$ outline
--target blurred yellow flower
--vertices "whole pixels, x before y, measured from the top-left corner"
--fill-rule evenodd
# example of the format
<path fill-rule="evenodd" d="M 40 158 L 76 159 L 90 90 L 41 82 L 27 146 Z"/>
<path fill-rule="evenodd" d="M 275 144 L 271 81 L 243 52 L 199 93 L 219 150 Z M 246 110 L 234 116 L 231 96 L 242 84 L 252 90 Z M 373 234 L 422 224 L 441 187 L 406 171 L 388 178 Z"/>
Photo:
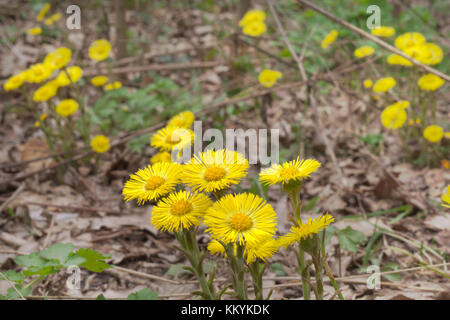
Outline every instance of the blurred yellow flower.
<path fill-rule="evenodd" d="M 97 76 L 91 79 L 91 83 L 95 86 L 99 87 L 105 85 L 108 81 L 108 77 L 100 75 L 101 76 Z"/>
<path fill-rule="evenodd" d="M 435 65 L 439 63 L 443 60 L 443 52 L 441 48 L 437 45 L 433 43 L 426 43 L 422 45 L 424 51 L 421 62 L 428 65 Z"/>
<path fill-rule="evenodd" d="M 373 81 L 370 79 L 365 79 L 363 82 L 364 87 L 367 88 L 371 88 L 373 84 Z"/>
<path fill-rule="evenodd" d="M 381 37 L 389 37 L 395 34 L 395 30 L 393 27 L 387 26 L 379 26 L 381 27 L 377 27 L 371 30 L 372 35 L 378 36 Z"/>
<path fill-rule="evenodd" d="M 321 46 L 324 50 L 325 49 L 331 44 L 335 41 L 338 35 L 338 31 L 336 30 L 332 30 L 331 32 L 327 34 L 321 43 Z"/>
<path fill-rule="evenodd" d="M 171 151 L 175 149 L 181 151 L 185 148 L 191 146 L 194 140 L 194 132 L 190 129 L 174 127 L 166 127 L 156 132 L 151 138 L 151 146 L 161 149 L 163 151 Z"/>
<path fill-rule="evenodd" d="M 169 152 L 163 151 L 165 152 L 160 152 L 151 157 L 150 162 L 152 164 L 154 164 L 160 162 L 173 162 L 172 159 L 171 155 Z"/>
<path fill-rule="evenodd" d="M 263 184 L 268 185 L 272 185 L 277 183 L 281 183 L 284 185 L 299 182 L 305 178 L 310 177 L 311 173 L 315 172 L 321 165 L 319 161 L 312 159 L 300 160 L 298 156 L 297 159 L 287 162 L 283 163 L 282 165 L 278 164 L 273 164 L 270 168 L 262 169 L 259 175 L 259 179 Z"/>
<path fill-rule="evenodd" d="M 430 73 L 429 73 L 419 78 L 419 79 L 417 83 L 421 90 L 428 91 L 434 91 L 444 85 L 445 81 L 441 78 L 440 77 Z"/>
<path fill-rule="evenodd" d="M 357 48 L 354 52 L 354 56 L 358 58 L 363 58 L 371 55 L 374 53 L 374 49 L 370 46 L 364 46 Z"/>
<path fill-rule="evenodd" d="M 106 91 L 114 90 L 119 89 L 122 87 L 122 83 L 120 81 L 116 81 L 112 83 L 111 83 L 108 84 L 104 87 Z"/>
<path fill-rule="evenodd" d="M 181 128 L 190 128 L 195 118 L 194 114 L 190 111 L 185 111 L 176 115 L 169 120 L 167 126 L 171 126 Z"/>
<path fill-rule="evenodd" d="M 442 206 L 449 208 L 450 208 L 450 185 L 448 185 L 445 192 L 443 193 L 441 198 L 444 203 L 442 203 Z"/>
<path fill-rule="evenodd" d="M 48 116 L 48 114 L 47 113 L 43 113 L 40 117 L 41 122 L 42 121 L 46 121 L 45 120 Z"/>
<path fill-rule="evenodd" d="M 424 138 L 430 142 L 432 143 L 436 143 L 440 141 L 443 137 L 444 136 L 444 132 L 443 128 L 437 125 L 431 125 L 426 127 L 423 133 Z"/>
<path fill-rule="evenodd" d="M 50 7 L 50 3 L 46 3 L 42 8 L 37 17 L 37 21 L 41 22 L 48 11 L 49 11 Z"/>
<path fill-rule="evenodd" d="M 75 83 L 82 77 L 83 71 L 79 66 L 72 66 L 62 70 L 61 70 L 56 79 L 56 83 L 57 82 L 59 86 L 67 86 L 71 84 L 71 83 Z"/>
<path fill-rule="evenodd" d="M 28 29 L 27 33 L 30 35 L 38 35 L 42 33 L 42 28 L 40 27 L 36 27 Z"/>
<path fill-rule="evenodd" d="M 40 122 L 38 121 L 35 122 L 35 127 L 38 128 L 40 127 Z"/>
<path fill-rule="evenodd" d="M 426 40 L 424 36 L 421 34 L 417 32 L 408 32 L 398 36 L 395 40 L 395 46 L 401 50 L 405 50 L 407 48 L 423 44 Z"/>
<path fill-rule="evenodd" d="M 94 41 L 89 48 L 89 54 L 90 58 L 94 60 L 99 61 L 105 60 L 108 56 L 111 50 L 111 46 L 109 42 L 105 39 L 100 39 L 95 41 Z"/>
<path fill-rule="evenodd" d="M 250 10 L 246 12 L 246 13 L 243 17 L 239 22 L 239 26 L 243 27 L 254 22 L 262 22 L 264 21 L 266 17 L 266 13 L 264 11 L 258 10 Z"/>
<path fill-rule="evenodd" d="M 385 108 L 381 114 L 381 121 L 384 127 L 388 129 L 393 129 L 393 130 L 401 128 L 407 120 L 407 112 L 404 110 L 410 105 L 409 101 L 402 100 L 395 103 Z"/>
<path fill-rule="evenodd" d="M 382 78 L 376 81 L 373 87 L 373 91 L 376 93 L 380 93 L 385 92 L 389 90 L 394 87 L 395 87 L 396 83 L 395 79 L 391 77 L 384 77 L 386 78 Z"/>
<path fill-rule="evenodd" d="M 63 99 L 56 107 L 56 111 L 60 116 L 65 117 L 69 116 L 75 113 L 78 109 L 78 102 L 72 99 Z"/>
<path fill-rule="evenodd" d="M 96 135 L 91 141 L 91 146 L 94 151 L 98 153 L 103 153 L 109 150 L 110 148 L 110 144 L 109 140 L 106 136 L 102 135 Z"/>
<path fill-rule="evenodd" d="M 57 88 L 53 85 L 45 84 L 36 90 L 33 95 L 33 101 L 38 102 L 46 101 L 55 96 L 57 92 Z"/>
<path fill-rule="evenodd" d="M 9 78 L 4 84 L 4 86 L 3 86 L 5 91 L 8 91 L 17 89 L 23 84 L 27 77 L 27 75 L 25 72 L 21 72 L 19 73 L 14 75 Z"/>
<path fill-rule="evenodd" d="M 268 88 L 273 87 L 276 83 L 278 79 L 282 77 L 282 73 L 275 70 L 265 69 L 260 72 L 258 79 L 261 85 Z"/>
<path fill-rule="evenodd" d="M 65 47 L 60 47 L 55 50 L 47 55 L 44 60 L 44 64 L 50 66 L 54 69 L 60 69 L 64 67 L 70 62 L 71 58 L 71 54 L 72 54 L 70 49 Z"/>
<path fill-rule="evenodd" d="M 55 13 L 44 21 L 45 25 L 49 26 L 58 21 L 63 16 L 59 13 Z"/>
<path fill-rule="evenodd" d="M 393 65 L 399 65 L 408 66 L 412 66 L 412 62 L 411 62 L 408 60 L 399 55 L 395 54 L 390 54 L 387 59 L 387 63 Z"/>
<path fill-rule="evenodd" d="M 51 65 L 40 63 L 38 63 L 33 65 L 28 69 L 27 76 L 27 81 L 33 83 L 40 83 L 44 81 L 49 78 L 52 74 L 53 70 Z"/>
<path fill-rule="evenodd" d="M 262 21 L 255 21 L 248 24 L 243 27 L 242 32 L 246 35 L 250 36 L 255 37 L 262 35 L 266 30 L 266 26 L 264 22 Z"/>

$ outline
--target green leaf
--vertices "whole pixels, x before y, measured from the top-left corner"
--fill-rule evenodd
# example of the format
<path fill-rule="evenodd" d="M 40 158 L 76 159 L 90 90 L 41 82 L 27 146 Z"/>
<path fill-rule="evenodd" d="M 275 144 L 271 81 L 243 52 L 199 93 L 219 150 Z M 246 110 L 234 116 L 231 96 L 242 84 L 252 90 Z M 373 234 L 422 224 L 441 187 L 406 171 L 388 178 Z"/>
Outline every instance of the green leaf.
<path fill-rule="evenodd" d="M 165 275 L 170 276 L 178 277 L 180 275 L 184 273 L 188 273 L 188 271 L 184 269 L 184 265 L 182 264 L 174 264 L 172 265 L 171 265 L 165 274 Z"/>
<path fill-rule="evenodd" d="M 354 230 L 350 227 L 346 228 L 338 231 L 338 238 L 340 245 L 341 246 L 343 250 L 347 250 L 352 252 L 356 252 L 357 250 L 357 245 L 358 245 L 366 241 L 366 236 L 362 233 L 356 230 Z"/>
<path fill-rule="evenodd" d="M 281 264 L 277 262 L 278 263 L 273 263 L 270 265 L 270 269 L 275 272 L 277 276 L 286 276 L 288 275 Z"/>
<path fill-rule="evenodd" d="M 25 278 L 24 274 L 16 272 L 17 271 L 11 270 L 6 271 L 8 272 L 3 273 L 9 281 L 10 281 L 14 282 L 18 284 L 22 284 L 23 283 Z"/>
<path fill-rule="evenodd" d="M 65 244 L 63 243 L 57 243 L 47 248 L 49 249 L 42 250 L 40 253 L 41 256 L 49 260 L 56 260 L 60 262 L 60 264 L 65 264 L 69 257 L 70 257 L 71 253 L 73 253 L 74 245 L 70 243 Z"/>
<path fill-rule="evenodd" d="M 90 249 L 80 249 L 75 253 L 79 256 L 85 259 L 85 260 L 81 265 L 81 267 L 85 268 L 90 271 L 97 272 L 101 272 L 112 267 L 108 264 L 103 261 L 103 260 L 111 258 L 111 256 L 109 255 L 103 255 L 100 253 L 94 250 Z"/>
<path fill-rule="evenodd" d="M 20 285 L 16 285 L 15 288 L 13 287 L 8 288 L 7 293 L 7 298 L 10 299 L 17 299 L 22 297 L 18 294 L 18 290 L 22 295 L 23 297 L 28 296 L 31 292 L 31 287 L 23 287 Z M 16 290 L 17 288 L 17 291 Z"/>
<path fill-rule="evenodd" d="M 304 210 L 306 212 L 311 210 L 315 205 L 318 200 L 318 196 L 314 197 L 305 205 Z"/>
<path fill-rule="evenodd" d="M 328 226 L 325 230 L 325 234 L 324 245 L 327 246 L 330 242 L 331 238 L 335 235 L 337 231 L 336 227 L 332 226 Z M 322 230 L 319 234 L 319 239 L 322 239 L 322 235 L 323 231 Z"/>
<path fill-rule="evenodd" d="M 105 296 L 102 294 L 101 294 L 97 296 L 96 300 L 107 300 Z"/>
<path fill-rule="evenodd" d="M 38 253 L 32 253 L 28 255 L 18 256 L 14 259 L 15 263 L 21 266 L 28 267 L 34 266 L 39 267 L 43 267 L 46 261 L 46 260 L 41 257 Z"/>
<path fill-rule="evenodd" d="M 158 294 L 159 293 L 149 290 L 151 289 L 145 288 L 135 293 L 130 294 L 127 298 L 129 300 L 157 300 Z"/>
<path fill-rule="evenodd" d="M 382 277 L 386 278 L 388 281 L 395 282 L 400 282 L 402 279 L 402 277 L 400 273 L 393 273 L 389 274 L 382 274 Z M 381 272 L 394 271 L 398 270 L 398 266 L 396 263 L 390 262 L 391 263 L 387 263 L 381 268 Z"/>

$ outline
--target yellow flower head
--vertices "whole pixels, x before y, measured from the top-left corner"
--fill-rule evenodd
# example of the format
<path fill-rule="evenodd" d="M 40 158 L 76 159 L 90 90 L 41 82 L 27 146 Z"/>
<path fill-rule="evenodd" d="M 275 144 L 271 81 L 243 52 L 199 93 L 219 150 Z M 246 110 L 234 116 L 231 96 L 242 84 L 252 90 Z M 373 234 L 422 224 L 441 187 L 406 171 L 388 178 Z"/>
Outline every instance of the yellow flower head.
<path fill-rule="evenodd" d="M 267 237 L 261 241 L 253 244 L 249 243 L 246 245 L 244 255 L 246 258 L 246 264 L 250 264 L 259 259 L 265 261 L 271 258 L 278 250 L 280 246 L 280 242 L 272 237 Z"/>
<path fill-rule="evenodd" d="M 409 101 L 401 100 L 385 108 L 381 114 L 381 121 L 384 127 L 388 129 L 398 129 L 402 127 L 407 119 L 407 114 L 405 110 L 410 104 Z"/>
<path fill-rule="evenodd" d="M 275 70 L 265 69 L 260 72 L 258 79 L 261 85 L 268 88 L 273 87 L 276 83 L 278 79 L 282 77 L 282 73 Z"/>
<path fill-rule="evenodd" d="M 194 156 L 184 167 L 182 179 L 184 183 L 190 186 L 195 190 L 199 190 L 205 192 L 211 192 L 228 188 L 232 185 L 238 183 L 246 176 L 249 165 L 247 159 L 245 159 L 243 155 L 237 152 L 224 149 L 216 150 L 208 150 L 199 154 Z"/>
<path fill-rule="evenodd" d="M 424 138 L 430 142 L 432 143 L 436 143 L 440 141 L 443 137 L 444 136 L 444 132 L 443 128 L 437 125 L 431 125 L 426 127 L 423 133 Z"/>
<path fill-rule="evenodd" d="M 15 90 L 22 86 L 27 77 L 27 75 L 25 72 L 21 72 L 17 74 L 10 77 L 4 84 L 4 86 L 3 86 L 5 91 Z"/>
<path fill-rule="evenodd" d="M 255 37 L 262 35 L 266 30 L 267 29 L 266 24 L 262 21 L 255 21 L 245 25 L 242 30 L 242 32 L 246 35 L 250 36 Z"/>
<path fill-rule="evenodd" d="M 75 113 L 78 109 L 78 102 L 72 99 L 63 99 L 56 107 L 56 111 L 60 116 L 65 117 L 69 116 Z"/>
<path fill-rule="evenodd" d="M 27 33 L 30 35 L 38 35 L 42 33 L 42 28 L 40 27 L 33 27 L 35 28 L 31 28 L 27 30 Z"/>
<path fill-rule="evenodd" d="M 387 63 L 393 65 L 399 65 L 408 66 L 412 66 L 412 62 L 411 62 L 408 60 L 399 55 L 395 54 L 390 54 L 387 59 Z"/>
<path fill-rule="evenodd" d="M 107 152 L 110 148 L 110 144 L 109 140 L 106 136 L 102 135 L 96 135 L 91 141 L 91 148 L 97 153 L 102 153 Z"/>
<path fill-rule="evenodd" d="M 97 61 L 101 61 L 106 59 L 108 57 L 111 50 L 111 46 L 109 42 L 105 39 L 100 39 L 95 41 L 94 41 L 89 48 L 89 54 L 90 58 Z"/>
<path fill-rule="evenodd" d="M 371 30 L 372 35 L 378 36 L 381 37 L 389 37 L 395 34 L 395 30 L 393 27 L 387 26 L 379 26 L 381 27 L 377 27 Z"/>
<path fill-rule="evenodd" d="M 168 122 L 168 127 L 172 127 L 185 128 L 187 129 L 190 128 L 195 118 L 194 114 L 190 111 L 186 111 L 178 114 L 171 118 Z"/>
<path fill-rule="evenodd" d="M 371 88 L 373 84 L 373 81 L 370 79 L 365 79 L 363 83 L 364 87 L 367 88 Z"/>
<path fill-rule="evenodd" d="M 35 122 L 35 127 L 38 128 L 40 127 L 40 122 L 38 121 Z"/>
<path fill-rule="evenodd" d="M 72 66 L 63 70 L 62 69 L 56 78 L 57 79 L 55 79 L 59 86 L 67 86 L 71 84 L 71 83 L 75 83 L 82 77 L 83 71 L 79 66 Z"/>
<path fill-rule="evenodd" d="M 179 182 L 180 174 L 180 165 L 173 163 L 161 162 L 150 166 L 150 165 L 143 169 L 139 169 L 135 174 L 130 175 L 130 179 L 126 182 L 122 192 L 126 201 L 129 201 L 133 199 L 137 199 L 138 204 L 142 204 L 148 201 L 156 200 L 162 196 L 174 191 L 176 186 Z"/>
<path fill-rule="evenodd" d="M 313 235 L 318 233 L 322 230 L 326 228 L 330 223 L 334 222 L 334 219 L 328 212 L 320 217 L 315 219 L 309 218 L 308 221 L 297 226 L 292 226 L 289 233 L 279 238 L 279 242 L 280 246 L 287 248 L 295 243 L 305 239 Z"/>
<path fill-rule="evenodd" d="M 151 157 L 150 162 L 152 164 L 154 164 L 160 162 L 173 162 L 172 159 L 171 154 L 168 152 L 160 152 L 155 155 Z"/>
<path fill-rule="evenodd" d="M 292 182 L 298 182 L 305 178 L 310 177 L 310 174 L 316 171 L 321 165 L 319 161 L 312 159 L 301 160 L 297 159 L 281 164 L 274 164 L 270 167 L 262 170 L 259 175 L 260 181 L 264 184 L 268 185 L 272 185 L 277 183 L 288 184 Z"/>
<path fill-rule="evenodd" d="M 398 36 L 395 41 L 395 46 L 401 50 L 405 50 L 407 48 L 423 44 L 426 40 L 424 36 L 421 34 L 417 32 L 408 32 Z"/>
<path fill-rule="evenodd" d="M 450 185 L 448 185 L 446 189 L 446 192 L 443 193 L 441 198 L 444 203 L 442 203 L 442 206 L 449 208 L 450 208 Z"/>
<path fill-rule="evenodd" d="M 171 151 L 175 149 L 181 151 L 187 147 L 191 146 L 194 140 L 194 132 L 190 129 L 174 127 L 166 127 L 161 129 L 151 137 L 151 146 L 158 148 L 164 151 Z"/>
<path fill-rule="evenodd" d="M 444 85 L 445 81 L 441 78 L 440 77 L 430 73 L 428 73 L 420 78 L 418 81 L 418 86 L 419 86 L 421 90 L 428 91 L 434 91 Z"/>
<path fill-rule="evenodd" d="M 49 11 L 50 7 L 50 3 L 46 3 L 42 8 L 37 17 L 37 21 L 41 22 L 48 11 Z"/>
<path fill-rule="evenodd" d="M 47 83 L 36 90 L 33 95 L 33 101 L 38 102 L 46 101 L 55 96 L 57 92 L 57 87 L 53 85 L 51 85 Z"/>
<path fill-rule="evenodd" d="M 193 193 L 184 191 L 180 191 L 177 193 L 170 194 L 168 197 L 161 200 L 153 208 L 151 221 L 155 228 L 164 231 L 173 231 L 177 232 L 184 229 L 188 229 L 192 226 L 199 226 L 207 209 L 212 205 L 212 201 L 206 195 L 199 193 Z"/>
<path fill-rule="evenodd" d="M 43 113 L 40 117 L 41 122 L 42 121 L 46 121 L 45 120 L 48 116 L 48 114 L 47 113 Z"/>
<path fill-rule="evenodd" d="M 207 249 L 211 255 L 215 255 L 215 254 L 219 255 L 223 255 L 226 256 L 225 248 L 224 247 L 219 241 L 212 239 L 208 244 Z"/>
<path fill-rule="evenodd" d="M 264 11 L 258 10 L 250 10 L 246 12 L 246 13 L 243 17 L 239 22 L 239 26 L 244 27 L 254 22 L 264 22 L 265 18 L 266 18 L 266 14 Z"/>
<path fill-rule="evenodd" d="M 44 64 L 47 65 L 51 66 L 53 70 L 58 69 L 60 69 L 64 67 L 70 62 L 71 58 L 71 50 L 68 48 L 64 47 L 60 47 L 46 56 L 44 60 Z"/>
<path fill-rule="evenodd" d="M 251 193 L 245 193 L 243 194 L 233 195 L 229 194 L 224 196 L 215 203 L 207 211 L 204 220 L 204 224 L 208 227 L 207 232 L 211 233 L 213 239 L 220 239 L 224 244 L 232 243 L 236 243 L 252 245 L 257 243 L 268 237 L 272 237 L 276 230 L 276 214 L 272 207 L 261 198 Z"/>
<path fill-rule="evenodd" d="M 321 46 L 324 50 L 325 49 L 331 44 L 335 41 L 338 35 L 338 31 L 336 30 L 332 30 L 331 32 L 327 34 L 321 43 Z"/>
<path fill-rule="evenodd" d="M 437 45 L 433 43 L 426 43 L 422 45 L 424 51 L 421 58 L 421 62 L 428 65 L 435 65 L 439 63 L 443 60 L 443 52 L 441 48 Z"/>
<path fill-rule="evenodd" d="M 49 65 L 41 63 L 38 63 L 31 66 L 30 67 L 27 72 L 27 81 L 33 83 L 40 83 L 44 81 L 50 77 L 53 71 L 52 67 Z"/>
<path fill-rule="evenodd" d="M 63 16 L 59 13 L 55 13 L 44 21 L 45 25 L 49 26 L 58 21 Z"/>
<path fill-rule="evenodd" d="M 108 81 L 108 77 L 104 76 L 97 76 L 91 79 L 91 83 L 95 86 L 99 87 L 105 85 Z"/>
<path fill-rule="evenodd" d="M 374 53 L 374 49 L 370 46 L 364 46 L 357 48 L 354 52 L 354 56 L 358 58 L 362 58 L 367 57 L 373 54 Z"/>
<path fill-rule="evenodd" d="M 376 81 L 373 87 L 373 91 L 376 93 L 379 93 L 386 92 L 392 88 L 395 87 L 396 83 L 395 79 L 391 77 L 384 77 L 386 78 L 382 78 Z"/>
<path fill-rule="evenodd" d="M 105 87 L 106 92 L 107 91 L 119 89 L 122 87 L 122 83 L 119 81 L 115 81 L 115 82 L 107 84 Z"/>

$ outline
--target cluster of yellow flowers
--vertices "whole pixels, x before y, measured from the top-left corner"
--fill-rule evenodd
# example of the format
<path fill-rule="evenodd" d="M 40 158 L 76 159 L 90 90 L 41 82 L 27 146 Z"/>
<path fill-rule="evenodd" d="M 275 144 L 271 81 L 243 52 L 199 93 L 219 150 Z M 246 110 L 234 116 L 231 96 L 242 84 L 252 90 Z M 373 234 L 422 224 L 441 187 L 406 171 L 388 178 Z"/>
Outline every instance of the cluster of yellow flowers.
<path fill-rule="evenodd" d="M 328 48 L 330 44 L 332 44 L 337 39 L 338 35 L 339 34 L 337 30 L 333 30 L 329 33 L 328 33 L 322 41 L 321 43 L 321 47 L 324 49 Z"/>
<path fill-rule="evenodd" d="M 243 17 L 239 22 L 239 26 L 242 28 L 242 32 L 247 35 L 254 37 L 260 36 L 265 32 L 267 28 L 265 22 L 266 14 L 264 11 L 256 10 L 249 10 Z"/>
<path fill-rule="evenodd" d="M 395 46 L 399 49 L 405 54 L 413 58 L 418 61 L 423 63 L 427 65 L 435 65 L 440 63 L 443 59 L 443 52 L 441 48 L 437 45 L 433 43 L 427 42 L 425 37 L 421 33 L 415 32 L 408 32 L 398 36 L 395 40 Z M 412 63 L 408 60 L 396 54 L 392 54 L 388 56 L 387 61 L 390 64 L 395 65 L 412 66 Z"/>
<path fill-rule="evenodd" d="M 207 227 L 207 232 L 211 234 L 211 242 L 208 247 L 211 253 L 225 253 L 225 248 L 219 246 L 219 241 L 226 245 L 230 243 L 244 245 L 246 249 L 246 257 L 249 264 L 256 259 L 266 260 L 271 257 L 279 246 L 285 247 L 319 232 L 332 222 L 333 218 L 328 214 L 320 218 L 303 222 L 299 221 L 289 234 L 278 239 L 273 238 L 276 232 L 276 214 L 272 207 L 261 198 L 249 193 L 222 195 L 228 188 L 239 183 L 247 174 L 249 164 L 243 155 L 235 151 L 222 149 L 218 150 L 208 150 L 197 155 L 185 164 L 178 164 L 165 155 L 160 154 L 152 159 L 152 164 L 130 176 L 123 189 L 124 200 L 137 199 L 138 205 L 150 201 L 158 201 L 153 209 L 151 222 L 158 230 L 178 232 L 204 223 Z M 260 182 L 271 185 L 279 183 L 285 186 L 299 183 L 320 167 L 320 162 L 311 159 L 301 160 L 297 159 L 280 165 L 276 164 L 260 172 Z M 169 127 L 162 129 L 152 139 L 152 144 L 170 151 L 182 140 L 171 136 L 175 128 L 185 129 L 194 121 L 191 114 L 184 112 L 172 118 L 170 122 L 176 123 L 180 127 Z M 215 196 L 218 200 L 213 203 L 207 192 Z M 272 243 L 269 247 L 260 244 L 268 242 Z M 184 191 L 187 186 L 191 191 Z M 179 187 L 182 182 L 185 187 Z"/>
<path fill-rule="evenodd" d="M 56 13 L 52 15 L 44 20 L 45 17 L 47 13 L 50 9 L 51 7 L 50 3 L 46 3 L 42 8 L 37 17 L 37 22 L 41 22 L 43 21 L 46 26 L 49 26 L 60 20 L 62 17 L 61 13 Z M 40 27 L 34 27 L 27 30 L 27 33 L 31 35 L 38 35 L 42 33 L 42 28 Z"/>

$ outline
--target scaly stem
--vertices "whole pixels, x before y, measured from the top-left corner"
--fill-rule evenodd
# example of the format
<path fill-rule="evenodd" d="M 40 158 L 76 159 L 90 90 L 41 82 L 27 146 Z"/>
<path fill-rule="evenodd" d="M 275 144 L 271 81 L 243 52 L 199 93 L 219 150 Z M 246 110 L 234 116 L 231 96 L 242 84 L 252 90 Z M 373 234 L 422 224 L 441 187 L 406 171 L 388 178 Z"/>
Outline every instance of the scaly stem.
<path fill-rule="evenodd" d="M 321 254 L 319 238 L 316 233 L 314 236 L 314 246 L 312 258 L 315 270 L 315 274 L 316 284 L 317 289 L 315 292 L 317 301 L 318 300 L 323 300 L 323 290 L 322 269 Z"/>
<path fill-rule="evenodd" d="M 305 252 L 304 252 L 299 243 L 298 251 L 296 251 L 296 254 L 300 270 L 300 274 L 302 279 L 302 285 L 304 300 L 310 300 L 310 293 L 311 289 L 309 283 L 309 271 L 307 265 L 306 267 L 305 258 Z"/>
<path fill-rule="evenodd" d="M 263 265 L 257 261 L 256 261 L 249 264 L 248 267 L 251 274 L 254 288 L 255 295 L 255 299 L 258 300 L 264 300 L 263 295 L 263 279 L 262 279 L 264 271 L 266 266 L 265 264 Z"/>

